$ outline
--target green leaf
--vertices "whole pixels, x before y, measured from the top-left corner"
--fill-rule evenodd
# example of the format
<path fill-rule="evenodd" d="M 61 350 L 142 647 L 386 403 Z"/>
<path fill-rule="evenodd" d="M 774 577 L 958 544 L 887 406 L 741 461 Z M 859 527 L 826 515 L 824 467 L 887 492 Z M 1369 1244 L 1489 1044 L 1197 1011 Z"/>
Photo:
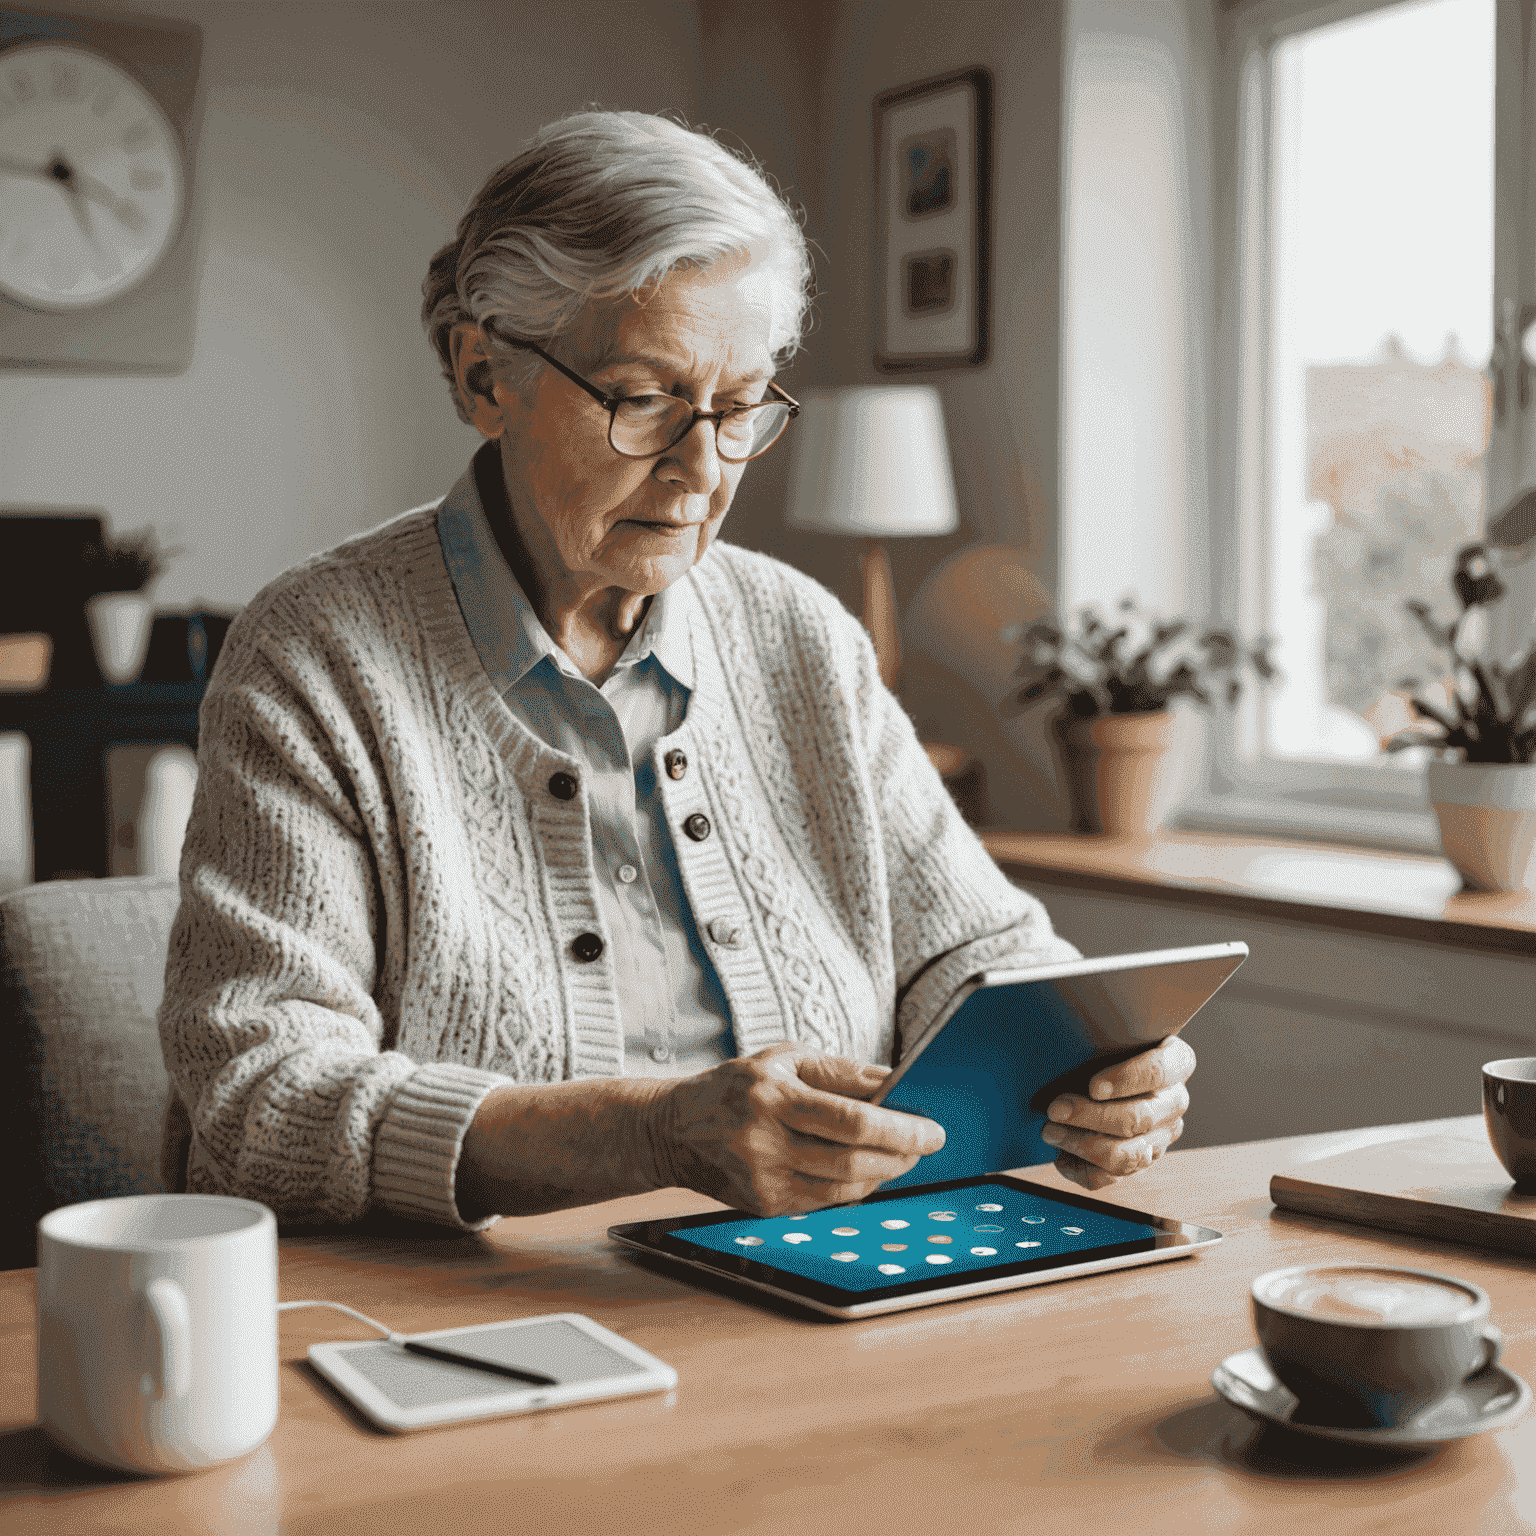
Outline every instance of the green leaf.
<path fill-rule="evenodd" d="M 1453 651 L 1454 631 L 1456 626 L 1443 626 L 1436 622 L 1428 604 L 1419 599 L 1412 599 L 1405 602 L 1405 609 L 1416 618 L 1430 639 L 1440 648 Z"/>

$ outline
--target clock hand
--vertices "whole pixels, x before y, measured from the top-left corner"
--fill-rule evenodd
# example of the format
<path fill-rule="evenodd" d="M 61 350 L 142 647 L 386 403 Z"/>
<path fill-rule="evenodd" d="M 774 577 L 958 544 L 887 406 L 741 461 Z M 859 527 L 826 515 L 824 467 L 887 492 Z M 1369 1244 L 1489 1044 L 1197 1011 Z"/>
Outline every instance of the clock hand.
<path fill-rule="evenodd" d="M 89 244 L 101 257 L 106 258 L 108 254 L 101 245 L 91 224 L 85 195 L 78 184 L 77 173 L 60 151 L 55 151 L 41 171 L 44 177 L 54 182 L 67 199 L 71 212 Z"/>
<path fill-rule="evenodd" d="M 136 232 L 144 228 L 145 218 L 140 207 L 129 199 L 119 196 L 108 186 L 83 172 L 75 170 L 72 178 L 78 185 L 85 196 L 104 205 L 128 229 Z"/>
<path fill-rule="evenodd" d="M 6 156 L 0 156 L 0 174 L 29 176 L 38 179 L 51 181 L 55 179 L 46 165 L 34 165 Z"/>
<path fill-rule="evenodd" d="M 84 235 L 93 248 L 105 255 L 90 223 L 89 214 L 84 195 L 78 187 L 66 182 L 61 185 L 68 199 L 71 210 Z"/>
<path fill-rule="evenodd" d="M 81 195 L 103 204 L 129 231 L 138 232 L 144 228 L 146 218 L 141 208 L 129 199 L 119 196 L 109 186 L 70 166 L 61 155 L 55 155 L 48 164 L 34 165 L 6 156 L 0 156 L 0 175 L 26 176 L 58 184 L 74 198 Z"/>

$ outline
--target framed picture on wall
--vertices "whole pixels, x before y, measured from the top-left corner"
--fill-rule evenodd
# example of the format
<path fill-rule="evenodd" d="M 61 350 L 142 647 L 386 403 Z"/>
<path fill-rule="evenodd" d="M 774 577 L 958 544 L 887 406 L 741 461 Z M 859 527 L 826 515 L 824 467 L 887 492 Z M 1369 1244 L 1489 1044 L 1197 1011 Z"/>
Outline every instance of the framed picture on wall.
<path fill-rule="evenodd" d="M 991 77 L 985 69 L 975 68 L 882 93 L 875 101 L 876 209 L 876 367 L 892 373 L 983 364 L 988 351 Z"/>

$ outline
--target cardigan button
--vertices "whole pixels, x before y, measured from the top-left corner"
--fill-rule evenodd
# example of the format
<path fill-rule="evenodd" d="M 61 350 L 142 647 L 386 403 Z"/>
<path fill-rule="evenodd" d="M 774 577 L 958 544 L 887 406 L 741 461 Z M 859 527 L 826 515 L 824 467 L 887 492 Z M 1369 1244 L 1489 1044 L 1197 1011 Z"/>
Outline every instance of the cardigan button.
<path fill-rule="evenodd" d="M 575 777 L 565 772 L 557 772 L 550 779 L 548 785 L 549 791 L 555 798 L 566 801 L 573 799 L 577 795 L 579 786 Z"/>
<path fill-rule="evenodd" d="M 717 918 L 710 921 L 707 931 L 712 940 L 723 947 L 740 948 L 744 942 L 744 935 L 742 929 L 725 918 Z"/>
<path fill-rule="evenodd" d="M 585 963 L 597 960 L 603 952 L 604 946 L 602 939 L 597 934 L 588 932 L 578 935 L 572 942 L 571 948 L 575 958 L 579 961 Z"/>
<path fill-rule="evenodd" d="M 701 813 L 694 813 L 687 818 L 683 824 L 683 829 L 690 839 L 701 842 L 709 837 L 711 830 L 711 824 L 707 817 Z"/>
<path fill-rule="evenodd" d="M 685 777 L 688 767 L 688 760 L 686 755 L 681 749 L 672 749 L 665 754 L 664 763 L 668 776 L 674 780 L 680 780 Z"/>

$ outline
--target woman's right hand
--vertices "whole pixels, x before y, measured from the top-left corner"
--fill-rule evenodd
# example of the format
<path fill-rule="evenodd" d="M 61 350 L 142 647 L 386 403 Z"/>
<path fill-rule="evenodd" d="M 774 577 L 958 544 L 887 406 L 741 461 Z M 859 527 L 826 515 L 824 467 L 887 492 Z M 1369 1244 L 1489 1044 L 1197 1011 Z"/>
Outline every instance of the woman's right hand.
<path fill-rule="evenodd" d="M 768 1216 L 798 1213 L 861 1200 L 883 1183 L 909 1171 L 919 1158 L 942 1148 L 944 1130 L 932 1120 L 864 1103 L 879 1087 L 890 1069 L 818 1054 L 785 1042 L 666 1085 L 656 1104 L 656 1156 L 668 1182 L 703 1193 L 734 1208 Z"/>

